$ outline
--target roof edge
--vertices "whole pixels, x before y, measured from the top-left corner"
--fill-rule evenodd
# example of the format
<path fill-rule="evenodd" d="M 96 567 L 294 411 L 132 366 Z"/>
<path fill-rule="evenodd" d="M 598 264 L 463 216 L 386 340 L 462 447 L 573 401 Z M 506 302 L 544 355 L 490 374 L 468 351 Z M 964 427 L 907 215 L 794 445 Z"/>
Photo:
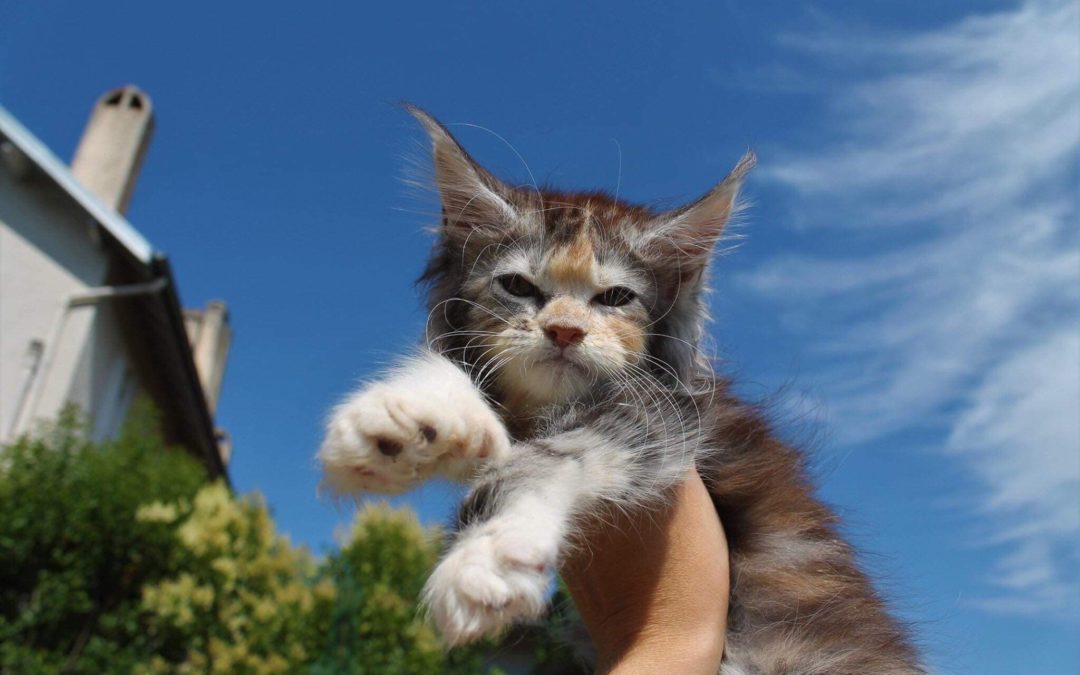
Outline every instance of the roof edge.
<path fill-rule="evenodd" d="M 124 247 L 127 252 L 143 264 L 149 266 L 154 259 L 154 250 L 151 244 L 120 214 L 105 205 L 79 182 L 71 173 L 69 167 L 0 104 L 0 132 L 16 145 L 29 159 L 75 200 L 93 219 Z"/>
<path fill-rule="evenodd" d="M 194 358 L 184 323 L 183 314 L 176 283 L 168 259 L 162 255 L 154 255 L 150 266 L 155 275 L 166 280 L 162 294 L 158 296 L 163 304 L 178 353 L 179 361 L 185 377 L 187 387 L 194 395 L 196 412 L 202 444 L 203 460 L 216 477 L 221 477 L 231 488 L 231 482 L 228 472 L 228 468 L 221 455 L 217 438 L 214 418 L 210 411 Z"/>

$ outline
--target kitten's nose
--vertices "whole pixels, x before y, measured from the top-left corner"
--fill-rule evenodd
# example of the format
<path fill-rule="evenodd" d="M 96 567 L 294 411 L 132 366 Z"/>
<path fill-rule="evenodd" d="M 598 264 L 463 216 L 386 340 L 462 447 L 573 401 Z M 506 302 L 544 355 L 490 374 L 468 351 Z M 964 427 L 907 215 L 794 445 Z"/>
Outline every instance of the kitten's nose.
<path fill-rule="evenodd" d="M 579 343 L 583 340 L 586 334 L 584 330 L 574 326 L 552 325 L 548 325 L 545 329 L 545 333 L 550 340 L 555 343 L 558 347 L 563 348 Z"/>

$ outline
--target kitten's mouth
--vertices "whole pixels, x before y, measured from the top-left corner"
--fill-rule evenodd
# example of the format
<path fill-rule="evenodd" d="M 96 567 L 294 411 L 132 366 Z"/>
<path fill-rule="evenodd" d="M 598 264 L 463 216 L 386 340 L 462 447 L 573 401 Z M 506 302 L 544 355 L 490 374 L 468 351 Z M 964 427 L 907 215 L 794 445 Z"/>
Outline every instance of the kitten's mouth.
<path fill-rule="evenodd" d="M 569 369 L 582 370 L 586 367 L 576 360 L 573 355 L 564 350 L 560 350 L 553 353 L 550 353 L 543 358 L 539 360 L 538 365 L 563 369 Z"/>

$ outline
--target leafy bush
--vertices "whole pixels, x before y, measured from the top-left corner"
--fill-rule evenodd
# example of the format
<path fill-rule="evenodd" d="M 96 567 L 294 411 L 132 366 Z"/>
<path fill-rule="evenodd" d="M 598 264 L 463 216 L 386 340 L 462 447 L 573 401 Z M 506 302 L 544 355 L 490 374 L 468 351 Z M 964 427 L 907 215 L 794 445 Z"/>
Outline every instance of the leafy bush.
<path fill-rule="evenodd" d="M 135 520 L 173 526 L 180 543 L 176 567 L 180 574 L 143 587 L 143 607 L 152 614 L 148 632 L 155 649 L 148 669 L 152 672 L 200 673 L 286 673 L 309 661 L 323 641 L 336 589 L 327 581 L 315 582 L 316 564 L 305 549 L 292 547 L 287 539 L 277 534 L 263 501 L 255 497 L 236 499 L 221 482 L 201 488 L 191 505 L 155 502 L 139 508 Z"/>
<path fill-rule="evenodd" d="M 411 674 L 483 672 L 481 654 L 484 646 L 444 652 L 432 628 L 418 611 L 418 601 L 424 582 L 437 560 L 442 546 L 442 533 L 436 529 L 424 529 L 413 512 L 404 509 L 396 510 L 382 504 L 365 506 L 358 513 L 350 534 L 341 551 L 327 561 L 327 571 L 335 579 L 339 594 L 324 652 L 312 672 L 317 675 L 345 674 L 358 675 L 389 673 Z"/>
<path fill-rule="evenodd" d="M 182 451 L 165 447 L 154 430 L 154 417 L 147 408 L 136 411 L 119 438 L 100 444 L 88 443 L 77 414 L 67 410 L 57 423 L 36 437 L 19 440 L 0 454 L 0 671 L 16 673 L 43 672 L 108 673 L 130 672 L 148 649 L 145 637 L 146 617 L 142 607 L 142 588 L 174 574 L 179 544 L 168 529 L 133 518 L 138 506 L 151 498 L 172 502 L 191 499 L 205 480 L 203 468 Z"/>
<path fill-rule="evenodd" d="M 215 673 L 410 674 L 494 672 L 491 661 L 532 662 L 536 672 L 572 672 L 569 657 L 548 626 L 517 631 L 501 645 L 491 642 L 446 652 L 417 606 L 423 584 L 438 558 L 444 538 L 440 529 L 423 527 L 411 511 L 380 505 L 362 508 L 343 547 L 320 562 L 276 532 L 269 511 L 258 496 L 236 497 L 222 482 L 208 482 L 203 467 L 182 450 L 168 447 L 159 439 L 154 412 L 143 406 L 135 412 L 119 438 L 99 444 L 88 442 L 77 414 L 70 411 L 39 434 L 0 449 L 0 673 Z"/>

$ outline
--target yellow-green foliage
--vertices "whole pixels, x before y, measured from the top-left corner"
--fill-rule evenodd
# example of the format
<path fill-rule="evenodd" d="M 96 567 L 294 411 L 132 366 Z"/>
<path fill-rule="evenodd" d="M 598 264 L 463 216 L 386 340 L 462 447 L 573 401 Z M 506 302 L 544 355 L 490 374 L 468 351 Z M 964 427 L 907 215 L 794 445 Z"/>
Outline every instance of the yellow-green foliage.
<path fill-rule="evenodd" d="M 176 525 L 175 533 L 180 542 L 180 575 L 143 587 L 142 605 L 153 617 L 149 624 L 150 635 L 162 641 L 163 652 L 177 654 L 178 658 L 156 655 L 148 668 L 152 672 L 198 673 L 285 673 L 310 660 L 323 639 L 336 590 L 328 580 L 315 581 L 316 564 L 305 549 L 292 547 L 287 539 L 277 534 L 265 505 L 255 496 L 236 499 L 221 482 L 202 487 L 191 504 L 153 502 L 138 509 L 135 520 Z"/>
<path fill-rule="evenodd" d="M 368 504 L 360 510 L 340 552 L 327 563 L 335 578 L 339 594 L 325 651 L 312 672 L 317 674 L 346 673 L 360 675 L 383 673 L 419 674 L 434 673 L 483 673 L 478 649 L 460 650 L 447 654 L 440 645 L 433 629 L 418 610 L 418 599 L 426 577 L 437 561 L 442 543 L 442 532 L 435 528 L 425 529 L 412 511 Z"/>
<path fill-rule="evenodd" d="M 99 444 L 88 442 L 77 415 L 70 413 L 42 433 L 0 449 L 0 674 L 69 673 L 310 673 L 317 675 L 486 673 L 483 655 L 505 648 L 492 644 L 446 652 L 418 608 L 420 591 L 444 544 L 441 530 L 423 527 L 411 511 L 380 505 L 361 508 L 340 550 L 319 561 L 277 533 L 267 507 L 258 496 L 237 497 L 222 483 L 207 483 L 204 470 L 185 452 L 162 444 L 151 410 L 139 410 L 119 439 Z M 550 672 L 568 672 L 560 665 Z"/>

